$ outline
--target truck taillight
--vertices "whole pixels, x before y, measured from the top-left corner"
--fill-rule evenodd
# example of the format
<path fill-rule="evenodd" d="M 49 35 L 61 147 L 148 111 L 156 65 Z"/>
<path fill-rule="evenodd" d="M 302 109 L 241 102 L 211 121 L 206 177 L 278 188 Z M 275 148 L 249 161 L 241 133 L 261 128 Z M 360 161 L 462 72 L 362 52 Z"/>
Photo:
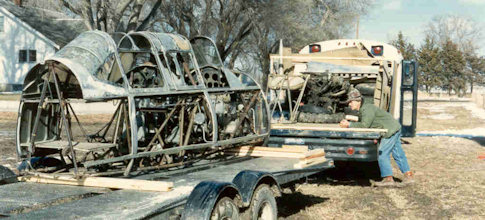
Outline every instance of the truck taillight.
<path fill-rule="evenodd" d="M 349 147 L 346 149 L 346 153 L 349 155 L 353 155 L 355 153 L 355 149 L 353 147 Z"/>
<path fill-rule="evenodd" d="M 375 138 L 373 141 L 374 144 L 377 144 L 378 142 L 377 138 L 376 140 Z"/>
<path fill-rule="evenodd" d="M 308 52 L 313 53 L 320 52 L 321 50 L 321 46 L 317 44 L 311 44 L 313 45 L 309 45 L 309 49 L 310 51 Z"/>
<path fill-rule="evenodd" d="M 371 51 L 374 56 L 382 56 L 383 54 L 383 46 L 379 45 L 381 46 L 373 46 L 371 47 Z"/>

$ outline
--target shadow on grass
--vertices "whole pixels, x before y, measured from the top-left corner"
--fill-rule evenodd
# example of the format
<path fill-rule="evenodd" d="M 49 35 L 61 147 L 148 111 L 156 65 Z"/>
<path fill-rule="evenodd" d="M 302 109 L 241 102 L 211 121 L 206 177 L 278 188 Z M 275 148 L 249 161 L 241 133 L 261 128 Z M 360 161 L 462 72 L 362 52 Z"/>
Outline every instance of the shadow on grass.
<path fill-rule="evenodd" d="M 282 194 L 282 196 L 277 198 L 278 210 L 278 217 L 283 217 L 285 218 L 300 212 L 301 210 L 305 210 L 305 208 L 321 203 L 325 202 L 329 200 L 329 198 L 320 197 L 312 195 L 306 195 L 299 192 L 296 192 L 288 194 Z"/>
<path fill-rule="evenodd" d="M 485 136 L 474 136 L 476 137 L 468 138 L 476 142 L 482 146 L 485 147 Z"/>
<path fill-rule="evenodd" d="M 336 185 L 371 186 L 370 180 L 380 180 L 380 173 L 379 168 L 377 162 L 351 162 L 335 161 L 335 169 L 330 169 L 318 174 L 313 175 L 308 179 L 309 183 Z"/>

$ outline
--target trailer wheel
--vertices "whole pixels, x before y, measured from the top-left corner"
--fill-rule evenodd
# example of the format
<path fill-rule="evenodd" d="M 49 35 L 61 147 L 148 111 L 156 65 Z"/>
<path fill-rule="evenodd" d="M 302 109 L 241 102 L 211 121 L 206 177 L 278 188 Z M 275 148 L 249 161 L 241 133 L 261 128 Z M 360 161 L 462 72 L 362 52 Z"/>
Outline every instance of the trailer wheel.
<path fill-rule="evenodd" d="M 229 197 L 224 197 L 218 201 L 214 207 L 211 214 L 211 220 L 235 220 L 239 219 L 239 210 L 234 200 Z"/>
<path fill-rule="evenodd" d="M 258 186 L 253 195 L 250 206 L 250 211 L 251 219 L 256 220 L 277 220 L 277 206 L 275 197 L 270 187 L 266 184 L 262 184 Z"/>

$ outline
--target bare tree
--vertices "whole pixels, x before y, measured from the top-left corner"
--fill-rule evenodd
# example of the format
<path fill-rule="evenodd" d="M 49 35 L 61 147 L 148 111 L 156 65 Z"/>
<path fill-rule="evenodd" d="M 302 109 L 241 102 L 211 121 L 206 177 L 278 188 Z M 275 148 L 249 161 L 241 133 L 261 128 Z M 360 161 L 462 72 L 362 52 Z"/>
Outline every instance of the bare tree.
<path fill-rule="evenodd" d="M 455 54 L 460 56 L 464 59 L 463 65 L 451 68 L 458 72 L 454 73 L 463 76 L 455 82 L 460 82 L 459 85 L 462 86 L 461 81 L 465 80 L 465 83 L 469 83 L 472 93 L 474 82 L 480 81 L 481 58 L 476 53 L 482 46 L 483 36 L 483 26 L 469 18 L 452 15 L 441 15 L 433 18 L 431 22 L 429 22 L 425 31 L 427 35 L 431 37 L 434 42 L 441 46 L 441 51 L 440 53 L 445 53 L 450 51 L 450 45 L 456 45 L 456 49 L 460 52 Z M 443 65 L 450 65 L 447 63 L 443 63 Z M 441 57 L 446 57 L 442 54 Z"/>
<path fill-rule="evenodd" d="M 156 13 L 162 2 L 162 0 L 41 0 L 28 0 L 23 4 L 30 6 L 39 7 L 62 12 L 73 17 L 79 17 L 83 19 L 87 27 L 92 30 L 100 30 L 108 32 L 115 32 L 119 31 L 126 32 L 137 30 L 143 30 L 149 28 L 148 24 L 156 17 Z"/>
<path fill-rule="evenodd" d="M 213 39 L 222 58 L 231 68 L 237 67 L 241 69 L 256 69 L 254 65 L 259 66 L 259 72 L 269 72 L 269 55 L 274 44 L 280 39 L 284 39 L 286 44 L 298 48 L 312 42 L 342 37 L 352 29 L 356 17 L 366 12 L 373 0 L 269 0 L 124 0 L 44 0 L 56 3 L 58 10 L 75 17 L 82 17 L 89 28 L 101 30 L 108 32 L 140 30 L 148 30 L 178 33 L 189 38 L 199 35 L 209 36 Z"/>
<path fill-rule="evenodd" d="M 447 41 L 451 41 L 458 45 L 458 49 L 463 52 L 474 52 L 481 47 L 481 40 L 483 40 L 483 26 L 473 20 L 472 19 L 455 15 L 441 15 L 433 18 L 428 24 L 425 31 L 427 35 L 431 36 L 433 40 L 439 44 L 444 45 Z"/>
<path fill-rule="evenodd" d="M 299 49 L 305 45 L 315 42 L 331 39 L 341 38 L 348 34 L 359 15 L 365 14 L 367 9 L 371 6 L 372 1 L 368 0 L 358 0 L 354 1 L 346 0 L 337 1 L 329 0 L 302 0 L 298 1 L 276 0 L 264 2 L 258 7 L 257 16 L 254 17 L 256 26 L 251 37 L 251 41 L 253 48 L 255 61 L 259 63 L 263 76 L 262 78 L 264 86 L 269 69 L 269 55 L 275 48 L 275 46 L 279 39 L 283 39 L 285 45 L 289 45 L 294 49 Z"/>

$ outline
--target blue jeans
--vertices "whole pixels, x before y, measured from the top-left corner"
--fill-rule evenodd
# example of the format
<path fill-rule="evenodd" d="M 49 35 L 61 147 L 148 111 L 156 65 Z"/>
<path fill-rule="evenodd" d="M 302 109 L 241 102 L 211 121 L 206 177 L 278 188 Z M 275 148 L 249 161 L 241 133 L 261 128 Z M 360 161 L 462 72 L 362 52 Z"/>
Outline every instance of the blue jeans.
<path fill-rule="evenodd" d="M 400 139 L 401 137 L 401 132 L 399 129 L 395 134 L 388 138 L 382 138 L 379 148 L 378 162 L 381 174 L 381 177 L 393 176 L 391 163 L 390 159 L 390 155 L 392 152 L 392 155 L 401 172 L 404 173 L 411 170 L 410 169 L 404 150 L 402 148 Z"/>

